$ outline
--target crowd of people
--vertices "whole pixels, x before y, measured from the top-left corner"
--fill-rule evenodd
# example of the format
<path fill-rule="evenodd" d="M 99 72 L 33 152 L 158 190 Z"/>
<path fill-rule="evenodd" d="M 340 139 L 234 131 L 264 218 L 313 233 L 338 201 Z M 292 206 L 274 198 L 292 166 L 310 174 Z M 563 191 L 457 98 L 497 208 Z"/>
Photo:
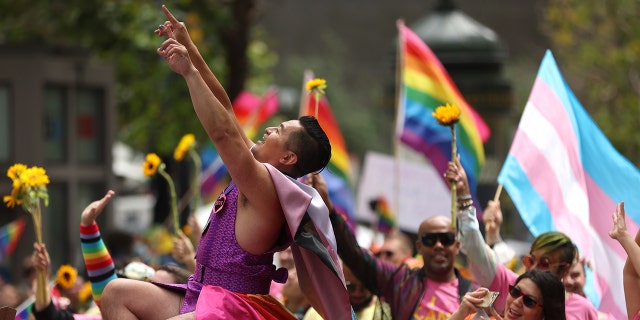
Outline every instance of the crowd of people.
<path fill-rule="evenodd" d="M 515 255 L 500 238 L 502 215 L 499 201 L 489 201 L 483 219 L 486 231 L 482 236 L 465 171 L 457 158 L 450 162 L 445 175 L 447 182 L 456 185 L 458 224 L 454 226 L 449 216 L 431 216 L 420 223 L 415 241 L 398 231 L 391 233 L 376 251 L 361 247 L 342 216 L 335 211 L 322 176 L 318 174 L 329 162 L 331 155 L 330 141 L 315 117 L 305 116 L 267 128 L 258 142 L 249 141 L 236 119 L 228 96 L 191 39 L 186 27 L 163 6 L 167 20 L 155 32 L 166 39 L 157 51 L 171 69 L 182 77 L 188 86 L 195 113 L 227 167 L 232 181 L 220 195 L 196 243 L 180 232 L 173 240 L 173 256 L 180 266 L 166 265 L 151 270 L 134 264 L 127 273 L 118 274 L 95 219 L 115 195 L 112 190 L 88 206 L 81 214 L 80 241 L 94 307 L 81 311 L 76 307 L 64 308 L 61 296 L 48 289 L 45 301 L 37 300 L 32 309 L 34 319 L 405 319 L 605 319 L 611 315 L 599 313 L 584 294 L 586 261 L 579 256 L 578 249 L 569 237 L 560 232 L 546 232 L 535 238 L 527 255 L 522 258 L 523 273 L 514 272 L 507 266 Z M 615 208 L 611 238 L 617 240 L 629 256 L 623 271 L 628 317 L 635 320 L 640 318 L 640 232 L 634 237 L 626 230 L 624 206 L 623 202 Z M 51 261 L 45 245 L 35 244 L 31 262 L 33 269 L 51 274 Z M 465 253 L 471 277 L 467 277 L 456 267 L 455 260 L 461 252 Z M 2 285 L 2 304 L 16 305 L 8 286 Z"/>

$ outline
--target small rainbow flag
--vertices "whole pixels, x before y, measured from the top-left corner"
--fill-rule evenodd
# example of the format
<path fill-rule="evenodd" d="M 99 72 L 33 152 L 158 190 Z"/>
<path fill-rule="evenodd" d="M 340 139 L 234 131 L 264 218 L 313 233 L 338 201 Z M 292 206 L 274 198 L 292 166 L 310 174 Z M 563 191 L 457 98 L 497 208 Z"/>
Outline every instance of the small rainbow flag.
<path fill-rule="evenodd" d="M 378 217 L 377 230 L 383 234 L 387 234 L 394 228 L 396 224 L 396 220 L 395 215 L 391 210 L 388 202 L 384 196 L 381 195 L 371 202 L 371 207 Z"/>
<path fill-rule="evenodd" d="M 318 121 L 330 140 L 332 151 L 332 156 L 326 170 L 323 170 L 321 173 L 327 184 L 329 195 L 337 212 L 348 217 L 347 222 L 351 228 L 355 228 L 355 198 L 353 194 L 351 180 L 351 167 L 347 147 L 338 125 L 331 110 L 328 100 L 323 95 L 318 104 Z M 315 116 L 315 112 L 316 101 L 314 96 L 307 94 L 305 84 L 314 77 L 311 71 L 307 70 L 304 75 L 303 88 L 303 92 L 301 102 L 300 116 L 307 115 Z"/>
<path fill-rule="evenodd" d="M 19 218 L 4 226 L 0 227 L 0 257 L 11 255 L 15 249 L 24 230 L 26 226 L 26 222 L 25 218 Z"/>
<path fill-rule="evenodd" d="M 483 144 L 489 138 L 490 132 L 486 124 L 473 108 L 468 104 L 459 91 L 444 67 L 427 45 L 412 31 L 399 20 L 397 24 L 399 31 L 399 52 L 398 69 L 401 75 L 399 90 L 397 134 L 401 141 L 417 151 L 423 153 L 441 173 L 445 172 L 451 156 L 451 133 L 449 128 L 439 124 L 431 114 L 438 107 L 448 103 L 457 105 L 461 112 L 460 120 L 456 127 L 456 135 L 458 139 L 458 151 L 460 155 L 462 164 L 468 176 L 470 187 L 474 196 L 479 175 L 485 160 Z"/>
<path fill-rule="evenodd" d="M 31 296 L 23 302 L 17 307 L 16 308 L 16 313 L 15 320 L 28 320 L 35 300 L 35 296 Z"/>

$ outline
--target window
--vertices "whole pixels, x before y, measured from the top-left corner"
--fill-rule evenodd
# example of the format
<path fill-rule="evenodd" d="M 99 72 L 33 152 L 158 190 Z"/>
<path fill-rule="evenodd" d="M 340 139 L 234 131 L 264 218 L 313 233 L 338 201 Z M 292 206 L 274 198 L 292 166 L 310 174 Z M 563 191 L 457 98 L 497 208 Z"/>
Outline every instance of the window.
<path fill-rule="evenodd" d="M 77 151 L 76 155 L 77 159 L 80 164 L 91 164 L 102 163 L 104 156 L 104 117 L 104 95 L 102 90 L 96 89 L 79 89 L 77 93 L 76 133 L 77 145 Z"/>
<path fill-rule="evenodd" d="M 67 134 L 66 130 L 67 126 L 66 116 L 67 110 L 66 104 L 67 98 L 66 92 L 63 87 L 46 86 L 44 92 L 44 137 L 44 156 L 46 161 L 50 163 L 61 163 L 67 161 Z"/>
<path fill-rule="evenodd" d="M 50 254 L 52 267 L 65 263 L 69 263 L 69 232 L 68 223 L 69 216 L 73 213 L 69 213 L 68 192 L 69 194 L 68 185 L 64 183 L 57 183 L 53 182 L 47 186 L 50 201 L 46 208 L 42 203 L 42 230 L 45 243 Z"/>

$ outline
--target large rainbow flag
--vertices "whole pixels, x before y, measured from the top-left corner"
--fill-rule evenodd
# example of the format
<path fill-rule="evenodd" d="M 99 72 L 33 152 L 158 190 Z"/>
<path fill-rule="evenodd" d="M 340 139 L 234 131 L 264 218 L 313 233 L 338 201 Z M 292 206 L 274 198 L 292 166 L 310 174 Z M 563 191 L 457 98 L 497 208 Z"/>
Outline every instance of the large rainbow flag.
<path fill-rule="evenodd" d="M 423 153 L 440 173 L 444 173 L 451 158 L 451 132 L 449 128 L 439 124 L 431 114 L 438 107 L 448 103 L 457 105 L 461 112 L 460 120 L 456 127 L 456 134 L 458 142 L 457 149 L 460 155 L 462 164 L 468 176 L 474 198 L 479 175 L 485 160 L 483 144 L 489 138 L 490 132 L 488 127 L 479 115 L 465 100 L 441 63 L 427 45 L 411 30 L 399 20 L 397 24 L 399 31 L 399 53 L 398 68 L 400 75 L 397 126 L 397 134 L 402 142 L 419 152 Z"/>
<path fill-rule="evenodd" d="M 4 256 L 8 256 L 12 254 L 16 247 L 26 226 L 26 222 L 25 218 L 19 218 L 1 227 L 0 228 L 0 262 Z"/>
<path fill-rule="evenodd" d="M 318 121 L 330 140 L 332 149 L 332 156 L 327 168 L 321 172 L 321 173 L 327 184 L 329 195 L 337 212 L 348 218 L 347 221 L 351 229 L 355 227 L 355 199 L 352 187 L 351 178 L 351 166 L 349 161 L 349 157 L 346 145 L 338 124 L 335 119 L 327 98 L 322 96 L 318 104 L 318 113 L 317 117 Z M 307 115 L 316 116 L 315 111 L 316 101 L 314 96 L 307 94 L 304 84 L 313 78 L 313 72 L 307 70 L 304 75 L 303 90 L 301 104 L 300 115 Z"/>
<path fill-rule="evenodd" d="M 613 228 L 612 215 L 618 202 L 624 201 L 627 214 L 627 229 L 633 235 L 637 232 L 640 221 L 640 198 L 636 195 L 640 181 L 640 171 L 614 148 L 574 95 L 562 76 L 551 52 L 547 51 L 543 59 L 510 149 L 498 179 L 510 196 L 525 223 L 534 236 L 549 231 L 559 231 L 568 235 L 575 243 L 584 257 L 593 262 L 593 270 L 587 268 L 586 294 L 600 311 L 610 313 L 617 319 L 627 319 L 623 286 L 622 272 L 627 255 L 620 245 L 609 237 L 608 232 Z"/>
<path fill-rule="evenodd" d="M 276 113 L 279 107 L 277 92 L 274 88 L 269 88 L 263 97 L 244 91 L 240 93 L 233 103 L 234 112 L 240 124 L 243 128 L 250 140 L 255 138 L 261 125 L 274 114 Z M 203 202 L 207 203 L 215 200 L 224 187 L 229 181 L 228 173 L 225 166 L 212 143 L 208 140 L 201 152 L 202 167 L 201 178 L 201 193 Z"/>

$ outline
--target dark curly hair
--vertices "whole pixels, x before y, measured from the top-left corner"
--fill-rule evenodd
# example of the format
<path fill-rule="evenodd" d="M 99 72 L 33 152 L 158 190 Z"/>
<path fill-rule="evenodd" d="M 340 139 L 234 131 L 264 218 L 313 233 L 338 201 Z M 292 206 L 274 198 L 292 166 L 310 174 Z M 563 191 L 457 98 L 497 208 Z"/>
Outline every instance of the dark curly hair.
<path fill-rule="evenodd" d="M 529 279 L 536 284 L 542 295 L 543 315 L 545 320 L 566 320 L 565 309 L 565 293 L 564 286 L 558 277 L 550 271 L 544 271 L 536 269 L 532 269 L 524 273 L 517 278 L 515 285 L 516 285 L 523 279 Z"/>
<path fill-rule="evenodd" d="M 298 160 L 290 174 L 295 178 L 303 176 L 307 174 L 320 171 L 329 163 L 331 156 L 331 145 L 327 136 L 315 117 L 311 116 L 303 116 L 298 119 L 304 130 L 298 130 L 289 134 L 289 138 L 286 145 L 286 148 L 296 153 Z"/>

